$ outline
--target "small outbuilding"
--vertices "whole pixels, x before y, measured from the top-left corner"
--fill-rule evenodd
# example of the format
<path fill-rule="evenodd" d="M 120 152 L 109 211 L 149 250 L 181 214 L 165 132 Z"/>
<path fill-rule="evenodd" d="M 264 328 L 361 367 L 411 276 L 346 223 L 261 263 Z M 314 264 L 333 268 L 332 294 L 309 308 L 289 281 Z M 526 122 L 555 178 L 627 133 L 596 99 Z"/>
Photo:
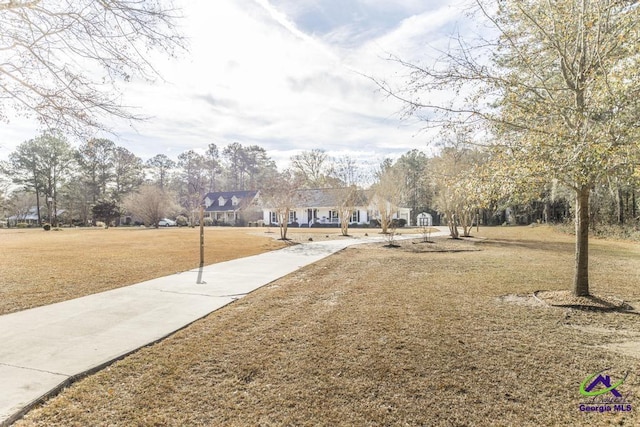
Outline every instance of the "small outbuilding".
<path fill-rule="evenodd" d="M 416 225 L 422 227 L 433 226 L 433 217 L 431 214 L 424 212 L 421 213 L 416 216 Z"/>

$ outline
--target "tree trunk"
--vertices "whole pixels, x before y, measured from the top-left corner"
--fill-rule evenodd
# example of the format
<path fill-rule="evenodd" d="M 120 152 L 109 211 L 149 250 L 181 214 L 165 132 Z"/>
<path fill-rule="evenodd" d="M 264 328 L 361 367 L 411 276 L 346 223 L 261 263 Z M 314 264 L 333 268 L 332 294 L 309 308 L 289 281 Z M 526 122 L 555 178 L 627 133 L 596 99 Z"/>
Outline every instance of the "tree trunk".
<path fill-rule="evenodd" d="M 450 212 L 446 213 L 447 222 L 450 232 L 450 237 L 454 239 L 458 239 L 459 237 L 455 215 Z"/>
<path fill-rule="evenodd" d="M 616 192 L 617 210 L 617 221 L 619 225 L 623 225 L 624 223 L 624 200 L 622 192 L 622 189 L 618 188 Z"/>
<path fill-rule="evenodd" d="M 382 211 L 380 211 L 380 217 L 381 233 L 383 234 L 387 234 L 390 221 L 388 220 L 388 216 Z"/>
<path fill-rule="evenodd" d="M 348 219 L 346 220 L 343 218 L 341 218 L 341 232 L 342 236 L 348 236 L 348 227 L 349 223 Z"/>
<path fill-rule="evenodd" d="M 40 208 L 40 197 L 37 185 L 36 187 L 35 193 L 36 195 L 36 205 L 38 224 L 40 226 L 42 226 L 42 222 Z"/>
<path fill-rule="evenodd" d="M 281 240 L 286 240 L 287 238 L 288 223 L 289 215 L 289 209 L 286 209 L 280 218 L 280 228 Z"/>
<path fill-rule="evenodd" d="M 590 189 L 587 187 L 583 187 L 576 191 L 576 214 L 575 221 L 576 241 L 575 266 L 573 292 L 575 296 L 589 296 L 588 252 L 589 228 L 589 203 Z"/>

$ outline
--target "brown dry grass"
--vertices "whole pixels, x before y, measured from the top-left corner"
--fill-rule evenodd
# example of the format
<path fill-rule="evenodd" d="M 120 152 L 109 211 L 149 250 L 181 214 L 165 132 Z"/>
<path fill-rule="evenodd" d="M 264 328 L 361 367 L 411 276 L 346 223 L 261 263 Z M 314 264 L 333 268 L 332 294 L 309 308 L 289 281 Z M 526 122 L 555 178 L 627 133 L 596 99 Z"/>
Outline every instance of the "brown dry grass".
<path fill-rule="evenodd" d="M 151 425 L 310 425 L 444 425 L 639 425 L 640 403 L 632 396 L 632 413 L 580 413 L 579 383 L 588 375 L 610 367 L 608 373 L 616 378 L 630 372 L 622 390 L 640 395 L 638 359 L 602 346 L 634 337 L 640 340 L 640 323 L 636 315 L 552 308 L 536 303 L 530 294 L 538 289 L 557 290 L 566 288 L 571 281 L 572 238 L 543 228 L 482 229 L 479 242 L 436 242 L 444 249 L 482 249 L 468 252 L 420 252 L 412 242 L 404 242 L 401 249 L 386 249 L 380 244 L 351 248 L 264 287 L 157 344 L 141 350 L 101 372 L 80 381 L 19 422 L 18 426 Z M 637 304 L 640 300 L 640 251 L 637 244 L 597 241 L 592 246 L 592 285 L 596 292 L 616 296 Z"/>
<path fill-rule="evenodd" d="M 46 232 L 40 229 L 0 229 L 0 314 L 4 314 L 79 297 L 195 268 L 199 266 L 199 228 L 172 228 L 152 229 L 136 228 L 84 229 L 80 228 Z M 282 247 L 283 243 L 274 241 L 270 234 L 253 232 L 249 229 L 205 228 L 205 264 L 213 263 L 256 254 Z"/>

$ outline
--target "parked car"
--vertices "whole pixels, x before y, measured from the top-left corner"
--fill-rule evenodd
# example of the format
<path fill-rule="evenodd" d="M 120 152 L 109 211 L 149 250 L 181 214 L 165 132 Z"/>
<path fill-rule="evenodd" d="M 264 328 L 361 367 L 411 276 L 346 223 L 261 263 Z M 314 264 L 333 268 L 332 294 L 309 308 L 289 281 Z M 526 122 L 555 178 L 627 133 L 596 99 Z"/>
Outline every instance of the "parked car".
<path fill-rule="evenodd" d="M 177 226 L 177 222 L 173 220 L 167 218 L 163 218 L 158 222 L 158 226 L 161 227 Z"/>

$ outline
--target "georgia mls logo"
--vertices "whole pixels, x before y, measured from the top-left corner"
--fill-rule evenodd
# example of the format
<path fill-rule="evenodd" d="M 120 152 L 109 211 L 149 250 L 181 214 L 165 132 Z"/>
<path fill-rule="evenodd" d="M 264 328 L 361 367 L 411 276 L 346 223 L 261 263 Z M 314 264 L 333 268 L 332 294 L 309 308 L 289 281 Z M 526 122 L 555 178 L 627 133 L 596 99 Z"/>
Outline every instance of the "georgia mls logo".
<path fill-rule="evenodd" d="M 623 379 L 614 382 L 610 375 L 602 375 L 608 368 L 596 373 L 588 376 L 580 385 L 580 394 L 588 399 L 588 401 L 579 405 L 580 412 L 627 412 L 632 410 L 632 406 L 628 401 L 630 394 L 624 395 L 619 389 L 624 383 L 627 378 L 628 372 Z"/>
<path fill-rule="evenodd" d="M 602 371 L 586 378 L 580 385 L 580 393 L 585 396 L 591 397 L 592 396 L 599 396 L 611 392 L 616 398 L 621 398 L 622 394 L 616 389 L 623 384 L 627 377 L 627 376 L 611 386 L 611 379 L 609 375 L 604 376 L 600 374 Z M 605 388 L 595 389 L 601 383 Z M 591 382 L 590 381 L 594 378 L 596 379 Z M 585 387 L 588 382 L 589 385 Z"/>

